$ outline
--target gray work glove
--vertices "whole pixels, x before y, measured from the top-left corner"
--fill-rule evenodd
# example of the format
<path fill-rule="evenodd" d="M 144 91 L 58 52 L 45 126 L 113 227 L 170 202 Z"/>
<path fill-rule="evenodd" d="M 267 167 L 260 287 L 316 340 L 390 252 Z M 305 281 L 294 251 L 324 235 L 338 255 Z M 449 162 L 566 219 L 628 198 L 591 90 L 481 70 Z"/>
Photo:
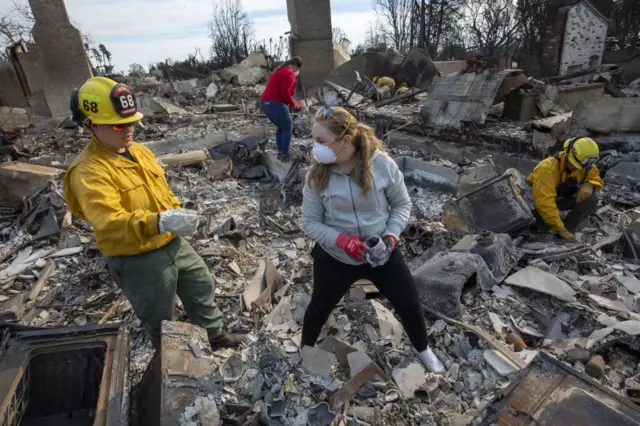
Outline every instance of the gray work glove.
<path fill-rule="evenodd" d="M 195 233 L 199 224 L 199 220 L 197 212 L 188 210 L 181 208 L 159 212 L 158 225 L 159 233 L 171 232 L 180 236 L 188 236 Z"/>

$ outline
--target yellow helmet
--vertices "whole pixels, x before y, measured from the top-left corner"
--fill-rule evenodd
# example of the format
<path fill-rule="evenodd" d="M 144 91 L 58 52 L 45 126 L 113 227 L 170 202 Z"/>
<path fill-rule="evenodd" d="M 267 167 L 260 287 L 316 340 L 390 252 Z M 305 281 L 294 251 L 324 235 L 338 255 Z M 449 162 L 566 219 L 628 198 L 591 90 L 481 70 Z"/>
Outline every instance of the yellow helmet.
<path fill-rule="evenodd" d="M 74 120 L 86 125 L 96 124 L 126 124 L 140 121 L 144 115 L 137 111 L 137 102 L 134 94 L 128 86 L 104 77 L 91 77 L 78 90 L 74 90 L 71 97 L 71 108 Z"/>
<path fill-rule="evenodd" d="M 595 164 L 599 158 L 599 148 L 596 142 L 592 139 L 587 137 L 581 138 L 572 138 L 565 141 L 563 148 L 567 154 L 568 158 L 572 165 L 581 170 L 587 170 Z"/>
<path fill-rule="evenodd" d="M 379 77 L 377 76 L 375 76 L 372 81 L 374 82 L 372 83 L 377 83 L 377 82 L 379 79 Z"/>

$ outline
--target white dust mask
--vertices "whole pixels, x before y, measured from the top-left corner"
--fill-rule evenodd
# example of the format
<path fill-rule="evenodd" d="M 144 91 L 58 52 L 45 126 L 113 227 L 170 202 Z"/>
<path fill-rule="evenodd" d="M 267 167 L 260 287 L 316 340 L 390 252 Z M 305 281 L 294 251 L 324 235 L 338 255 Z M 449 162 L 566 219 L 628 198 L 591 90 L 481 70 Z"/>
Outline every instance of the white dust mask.
<path fill-rule="evenodd" d="M 314 141 L 313 152 L 314 157 L 317 162 L 324 164 L 332 164 L 336 162 L 337 158 L 335 153 L 327 146 Z"/>

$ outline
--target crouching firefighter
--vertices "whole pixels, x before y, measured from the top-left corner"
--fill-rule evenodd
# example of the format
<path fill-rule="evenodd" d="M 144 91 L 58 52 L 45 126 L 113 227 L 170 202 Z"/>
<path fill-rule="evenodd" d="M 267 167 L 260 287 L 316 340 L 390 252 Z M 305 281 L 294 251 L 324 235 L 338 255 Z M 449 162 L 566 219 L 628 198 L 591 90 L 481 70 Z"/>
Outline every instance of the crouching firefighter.
<path fill-rule="evenodd" d="M 67 171 L 64 181 L 64 195 L 70 210 L 76 216 L 89 222 L 93 227 L 97 244 L 106 261 L 106 267 L 144 325 L 150 331 L 154 345 L 159 346 L 161 321 L 174 319 L 176 294 L 180 297 L 191 322 L 206 329 L 213 349 L 238 346 L 242 338 L 225 333 L 222 328 L 223 315 L 214 302 L 214 283 L 207 265 L 182 236 L 193 234 L 198 228 L 198 213 L 180 208 L 180 203 L 173 195 L 162 168 L 151 151 L 143 145 L 133 142 L 134 125 L 144 117 L 137 110 L 135 96 L 129 87 L 103 77 L 93 77 L 71 96 L 71 108 L 74 120 L 92 131 L 91 141 Z"/>
<path fill-rule="evenodd" d="M 550 228 L 570 243 L 576 241 L 574 233 L 580 224 L 596 211 L 598 204 L 597 192 L 601 190 L 604 184 L 600 176 L 599 171 L 595 164 L 599 158 L 599 148 L 595 141 L 589 138 L 572 138 L 564 142 L 563 150 L 556 155 L 545 159 L 538 164 L 528 178 L 528 182 L 532 185 L 532 193 L 539 226 L 544 229 Z M 569 211 L 564 221 L 560 218 L 560 211 Z"/>

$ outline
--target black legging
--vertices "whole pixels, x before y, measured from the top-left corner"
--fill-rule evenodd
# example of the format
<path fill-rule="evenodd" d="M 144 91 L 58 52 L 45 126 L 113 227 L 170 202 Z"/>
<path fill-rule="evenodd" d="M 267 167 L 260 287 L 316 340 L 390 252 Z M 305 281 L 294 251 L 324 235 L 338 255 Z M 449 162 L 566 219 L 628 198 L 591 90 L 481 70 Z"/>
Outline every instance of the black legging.
<path fill-rule="evenodd" d="M 400 318 L 413 346 L 420 352 L 426 349 L 428 344 L 426 327 L 423 314 L 414 280 L 400 252 L 395 250 L 386 264 L 374 268 L 367 264 L 357 265 L 349 265 L 341 262 L 324 251 L 317 243 L 311 253 L 314 260 L 313 269 L 313 290 L 310 303 L 305 311 L 301 344 L 313 346 L 316 342 L 323 326 L 332 311 L 349 289 L 354 282 L 360 279 L 370 280 L 389 301 Z"/>

